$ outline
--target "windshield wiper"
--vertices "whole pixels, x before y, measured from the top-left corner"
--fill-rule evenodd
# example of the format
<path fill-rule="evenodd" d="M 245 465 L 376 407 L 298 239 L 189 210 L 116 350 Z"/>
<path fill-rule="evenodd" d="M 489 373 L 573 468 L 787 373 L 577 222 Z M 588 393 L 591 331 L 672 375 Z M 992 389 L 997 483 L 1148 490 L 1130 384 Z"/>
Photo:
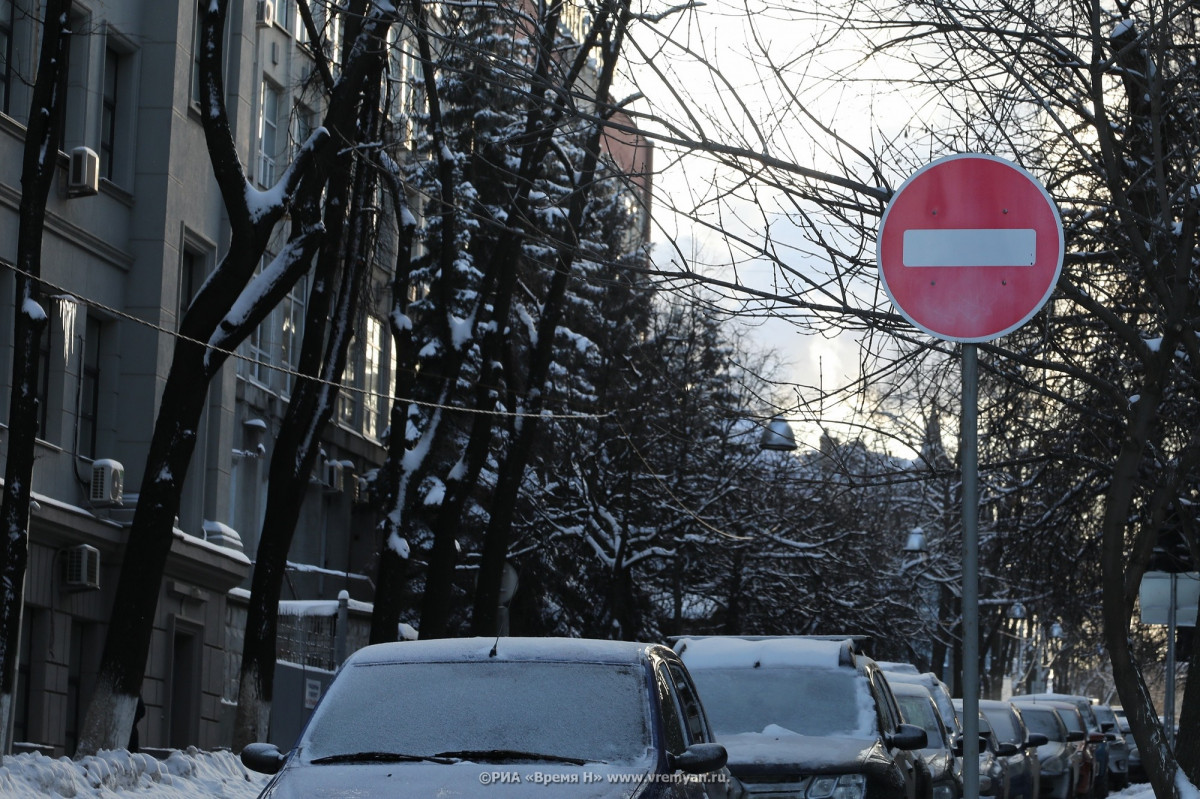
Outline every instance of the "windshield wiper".
<path fill-rule="evenodd" d="M 489 761 L 512 761 L 516 760 L 543 761 L 582 765 L 592 762 L 603 762 L 574 757 L 506 749 L 486 749 L 484 750 L 456 750 L 437 753 L 436 757 L 467 759 L 479 759 Z"/>
<path fill-rule="evenodd" d="M 347 762 L 432 762 L 442 764 L 451 764 L 456 761 L 439 755 L 427 756 L 392 752 L 376 751 L 348 753 L 320 757 L 310 761 L 314 764 L 342 763 Z"/>

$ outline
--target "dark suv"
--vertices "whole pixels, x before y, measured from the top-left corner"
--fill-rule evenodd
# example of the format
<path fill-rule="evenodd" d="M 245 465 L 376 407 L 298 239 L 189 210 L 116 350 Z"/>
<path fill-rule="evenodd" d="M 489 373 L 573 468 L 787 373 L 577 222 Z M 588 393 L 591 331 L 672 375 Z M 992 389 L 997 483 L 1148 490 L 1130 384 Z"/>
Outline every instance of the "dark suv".
<path fill-rule="evenodd" d="M 726 751 L 714 740 L 694 686 L 677 654 L 663 645 L 577 639 L 501 637 L 410 641 L 372 645 L 359 650 L 343 664 L 294 748 L 286 755 L 268 743 L 249 744 L 240 755 L 245 766 L 274 775 L 259 799 L 348 796 L 364 799 L 441 796 L 526 799 L 530 797 L 637 797 L 641 799 L 731 799 L 741 791 L 723 768 Z"/>
<path fill-rule="evenodd" d="M 678 639 L 674 646 L 691 673 L 716 735 L 728 752 L 728 767 L 750 796 L 763 795 L 812 799 L 929 799 L 931 788 L 929 769 L 916 753 L 928 743 L 925 729 L 904 723 L 889 685 L 874 661 L 857 650 L 853 641 L 789 637 L 711 637 Z"/>

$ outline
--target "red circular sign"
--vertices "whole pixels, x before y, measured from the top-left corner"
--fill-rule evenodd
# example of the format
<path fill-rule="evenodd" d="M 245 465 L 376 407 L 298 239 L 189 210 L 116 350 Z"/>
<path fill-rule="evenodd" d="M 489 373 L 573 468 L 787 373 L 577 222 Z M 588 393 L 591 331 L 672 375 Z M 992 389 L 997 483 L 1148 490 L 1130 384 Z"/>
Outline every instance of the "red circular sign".
<path fill-rule="evenodd" d="M 895 193 L 880 222 L 876 256 L 884 289 L 901 314 L 917 327 L 939 338 L 969 343 L 991 340 L 1014 330 L 1030 319 L 1047 301 L 1061 272 L 1064 250 L 1063 228 L 1055 203 L 1038 180 L 1019 166 L 993 155 L 961 154 L 937 159 L 911 175 Z"/>

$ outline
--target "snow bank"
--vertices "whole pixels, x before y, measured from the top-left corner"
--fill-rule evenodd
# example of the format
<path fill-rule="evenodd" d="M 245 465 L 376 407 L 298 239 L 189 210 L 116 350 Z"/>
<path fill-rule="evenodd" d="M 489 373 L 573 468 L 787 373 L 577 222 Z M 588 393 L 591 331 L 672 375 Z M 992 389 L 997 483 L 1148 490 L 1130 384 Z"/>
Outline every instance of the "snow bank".
<path fill-rule="evenodd" d="M 74 761 L 66 757 L 54 759 L 37 753 L 8 756 L 0 764 L 0 795 L 6 799 L 111 799 L 120 795 L 145 799 L 254 799 L 268 780 L 268 776 L 247 770 L 231 751 L 205 752 L 190 748 L 185 751 L 174 751 L 162 761 L 146 753 L 133 753 L 123 750 L 101 751 L 98 755 Z"/>

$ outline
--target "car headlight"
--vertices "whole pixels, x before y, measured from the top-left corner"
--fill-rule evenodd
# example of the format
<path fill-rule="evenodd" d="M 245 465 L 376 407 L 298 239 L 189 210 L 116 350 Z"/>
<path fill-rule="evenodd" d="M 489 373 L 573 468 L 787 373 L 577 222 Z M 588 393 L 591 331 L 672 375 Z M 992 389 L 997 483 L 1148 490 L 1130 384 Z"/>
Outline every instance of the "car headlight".
<path fill-rule="evenodd" d="M 864 799 L 866 790 L 866 777 L 861 774 L 845 774 L 843 775 L 826 775 L 814 777 L 805 794 L 806 799 Z"/>
<path fill-rule="evenodd" d="M 933 784 L 932 799 L 955 799 L 956 795 L 955 787 L 953 783 L 949 781 L 940 781 Z"/>

